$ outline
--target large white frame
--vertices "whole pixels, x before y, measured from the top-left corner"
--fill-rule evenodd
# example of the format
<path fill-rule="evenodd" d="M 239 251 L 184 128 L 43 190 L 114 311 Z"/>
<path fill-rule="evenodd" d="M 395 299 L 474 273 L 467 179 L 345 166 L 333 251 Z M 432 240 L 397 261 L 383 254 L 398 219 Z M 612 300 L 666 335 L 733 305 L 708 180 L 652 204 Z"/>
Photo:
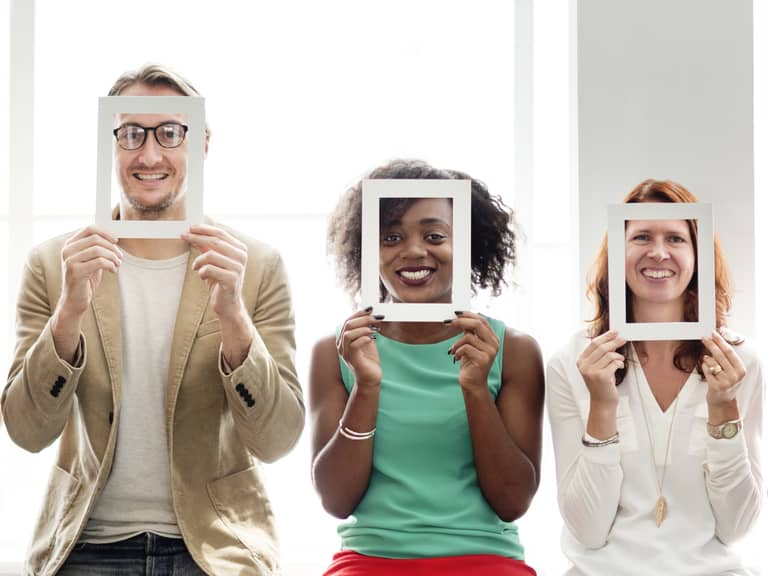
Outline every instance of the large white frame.
<path fill-rule="evenodd" d="M 612 204 L 608 206 L 608 261 L 609 283 L 609 323 L 611 328 L 630 341 L 645 340 L 696 340 L 711 334 L 715 327 L 714 241 L 712 205 L 707 203 L 634 203 L 630 204 Z M 626 317 L 625 222 L 634 220 L 696 220 L 698 226 L 697 257 L 698 281 L 698 322 L 666 322 L 644 323 L 628 322 Z"/>
<path fill-rule="evenodd" d="M 120 238 L 176 238 L 188 231 L 190 226 L 202 222 L 203 208 L 203 165 L 205 154 L 205 117 L 204 98 L 185 96 L 114 96 L 99 98 L 96 214 L 95 223 Z M 186 203 L 186 218 L 182 220 L 149 221 L 145 220 L 113 220 L 111 203 L 113 148 L 113 116 L 120 113 L 169 114 L 187 114 L 190 128 L 186 137 L 188 152 Z"/>
<path fill-rule="evenodd" d="M 362 190 L 361 288 L 362 307 L 373 306 L 373 314 L 383 314 L 388 321 L 415 321 L 432 322 L 455 318 L 455 310 L 470 310 L 471 292 L 470 230 L 471 222 L 471 182 L 467 180 L 368 179 L 363 181 Z M 379 303 L 379 241 L 380 235 L 379 216 L 380 199 L 385 197 L 406 198 L 452 198 L 453 270 L 451 303 Z"/>

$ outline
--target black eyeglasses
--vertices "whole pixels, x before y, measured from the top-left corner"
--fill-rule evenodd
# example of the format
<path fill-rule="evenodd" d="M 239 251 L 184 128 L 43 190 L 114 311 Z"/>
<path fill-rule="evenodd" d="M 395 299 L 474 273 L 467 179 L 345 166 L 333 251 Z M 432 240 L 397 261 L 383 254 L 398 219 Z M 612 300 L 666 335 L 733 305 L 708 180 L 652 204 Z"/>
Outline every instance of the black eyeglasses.
<path fill-rule="evenodd" d="M 175 148 L 181 145 L 184 140 L 189 127 L 187 125 L 171 122 L 167 122 L 154 127 L 146 127 L 136 124 L 126 124 L 113 130 L 113 133 L 120 147 L 126 150 L 136 150 L 142 147 L 146 140 L 147 132 L 153 132 L 157 142 L 161 147 L 168 148 Z"/>

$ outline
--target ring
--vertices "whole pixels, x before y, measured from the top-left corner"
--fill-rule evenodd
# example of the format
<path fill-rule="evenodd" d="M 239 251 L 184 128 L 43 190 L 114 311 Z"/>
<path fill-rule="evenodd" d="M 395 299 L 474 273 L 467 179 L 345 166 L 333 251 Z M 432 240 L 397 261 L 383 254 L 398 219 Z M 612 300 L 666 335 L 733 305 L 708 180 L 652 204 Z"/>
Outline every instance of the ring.
<path fill-rule="evenodd" d="M 712 376 L 716 376 L 723 371 L 723 368 L 718 364 L 715 365 L 708 368 Z"/>

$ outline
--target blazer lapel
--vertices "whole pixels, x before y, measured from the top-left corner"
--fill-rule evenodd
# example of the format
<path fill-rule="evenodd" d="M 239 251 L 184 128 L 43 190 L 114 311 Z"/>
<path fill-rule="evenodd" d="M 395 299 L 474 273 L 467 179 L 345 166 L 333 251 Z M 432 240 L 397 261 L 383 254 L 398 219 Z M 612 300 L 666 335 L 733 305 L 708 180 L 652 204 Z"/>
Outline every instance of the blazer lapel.
<path fill-rule="evenodd" d="M 120 309 L 120 300 L 117 274 L 104 271 L 100 283 L 92 298 L 92 306 L 106 361 L 111 382 L 114 410 L 119 412 L 120 404 L 121 380 L 122 372 L 122 339 Z"/>
<path fill-rule="evenodd" d="M 170 355 L 166 395 L 166 412 L 168 419 L 169 442 L 172 437 L 172 423 L 176 400 L 190 351 L 208 303 L 209 293 L 206 284 L 192 267 L 194 261 L 200 253 L 198 249 L 191 247 L 175 325 Z"/>

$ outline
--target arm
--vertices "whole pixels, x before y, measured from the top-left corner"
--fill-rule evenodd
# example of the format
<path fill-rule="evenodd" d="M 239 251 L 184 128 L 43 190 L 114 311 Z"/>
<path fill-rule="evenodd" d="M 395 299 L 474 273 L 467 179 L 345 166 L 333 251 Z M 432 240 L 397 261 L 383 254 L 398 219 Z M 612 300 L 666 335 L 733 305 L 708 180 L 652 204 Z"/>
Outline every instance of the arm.
<path fill-rule="evenodd" d="M 325 511 L 338 518 L 345 518 L 353 512 L 365 493 L 370 479 L 375 437 L 363 440 L 353 440 L 339 433 L 339 423 L 356 432 L 366 432 L 375 429 L 378 409 L 381 375 L 378 353 L 374 340 L 375 330 L 371 328 L 381 321 L 369 315 L 369 311 L 361 311 L 346 321 L 337 341 L 332 336 L 319 341 L 314 347 L 310 369 L 309 392 L 310 419 L 311 423 L 312 479 Z M 346 392 L 339 365 L 339 353 L 355 375 L 355 384 L 350 395 Z"/>
<path fill-rule="evenodd" d="M 738 419 L 743 412 L 743 430 L 731 439 L 715 439 L 707 435 L 706 440 L 705 475 L 706 487 L 716 524 L 715 531 L 718 538 L 725 544 L 729 544 L 743 537 L 757 521 L 762 507 L 763 493 L 763 482 L 761 468 L 761 443 L 764 387 L 764 378 L 760 363 L 756 358 L 748 371 L 733 349 L 716 331 L 712 338 L 703 339 L 712 357 L 705 357 L 703 369 L 708 385 L 708 422 L 715 424 Z M 724 369 L 714 376 L 710 370 L 716 363 Z M 748 394 L 736 394 L 741 388 Z M 739 398 L 746 404 L 740 407 Z"/>
<path fill-rule="evenodd" d="M 80 330 L 81 323 L 105 269 L 114 273 L 119 265 L 121 256 L 115 245 L 116 239 L 94 227 L 87 227 L 68 238 L 55 258 L 61 261 L 62 279 L 46 277 L 41 251 L 32 252 L 25 267 L 17 307 L 17 342 L 7 384 L 0 402 L 4 419 L 12 440 L 26 450 L 37 452 L 49 445 L 60 435 L 70 414 L 78 381 L 87 360 L 85 342 Z M 48 270 L 59 264 L 52 261 L 53 255 L 49 254 Z"/>
<path fill-rule="evenodd" d="M 547 372 L 547 405 L 554 447 L 558 488 L 558 504 L 565 524 L 573 536 L 588 548 L 600 548 L 606 543 L 617 512 L 623 478 L 623 471 L 620 464 L 620 444 L 613 444 L 600 447 L 586 447 L 581 443 L 585 430 L 585 424 L 569 379 L 575 377 L 563 364 L 562 358 L 557 357 L 550 362 Z M 597 419 L 597 413 L 590 410 L 590 416 Z M 615 431 L 615 408 L 612 427 Z M 607 429 L 612 426 L 603 424 Z"/>
<path fill-rule="evenodd" d="M 466 408 L 479 484 L 487 501 L 502 520 L 513 521 L 523 515 L 528 508 L 539 485 L 542 419 L 544 396 L 544 378 L 542 361 L 538 344 L 530 337 L 507 329 L 504 336 L 501 387 L 495 402 L 488 388 L 487 376 L 498 350 L 498 338 L 486 320 L 480 316 L 466 312 L 452 323 L 465 329 L 465 335 L 454 344 L 455 358 L 462 362 L 459 377 Z"/>
<path fill-rule="evenodd" d="M 304 407 L 295 367 L 294 317 L 287 277 L 280 257 L 276 254 L 263 264 L 266 268 L 261 275 L 262 279 L 252 309 L 248 311 L 243 300 L 242 292 L 248 265 L 248 247 L 223 229 L 208 225 L 191 227 L 191 233 L 182 236 L 202 251 L 192 266 L 208 284 L 211 305 L 221 323 L 222 341 L 219 357 L 219 368 L 223 386 L 241 439 L 252 453 L 263 462 L 273 462 L 285 454 L 297 443 L 304 425 Z M 245 403 L 238 390 L 238 386 L 248 389 L 253 399 Z"/>

